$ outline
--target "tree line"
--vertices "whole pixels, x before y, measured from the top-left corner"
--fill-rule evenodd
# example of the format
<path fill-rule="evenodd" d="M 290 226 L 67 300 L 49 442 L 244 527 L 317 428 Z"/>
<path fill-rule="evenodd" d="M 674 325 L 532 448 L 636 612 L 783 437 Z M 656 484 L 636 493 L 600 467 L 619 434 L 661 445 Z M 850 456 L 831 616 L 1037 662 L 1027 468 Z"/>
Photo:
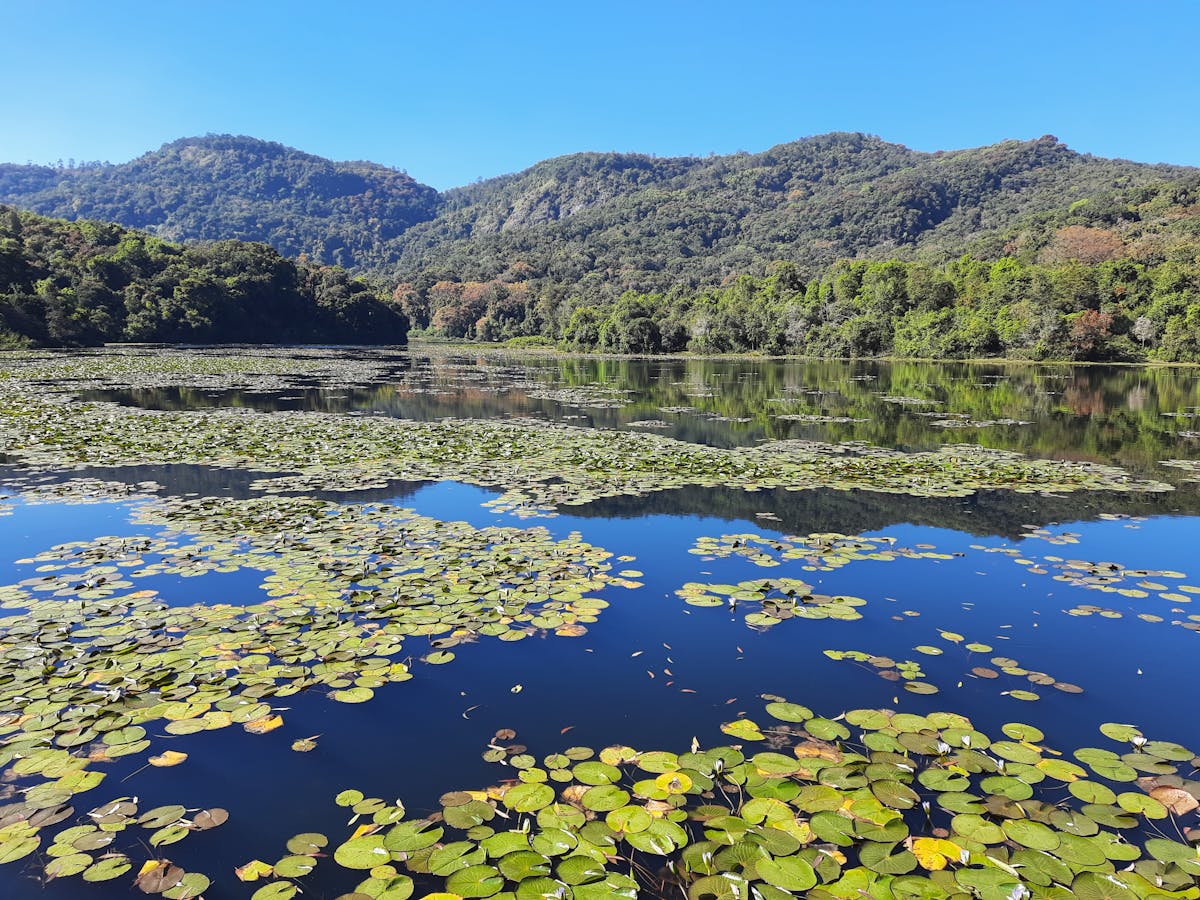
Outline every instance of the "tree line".
<path fill-rule="evenodd" d="M 1077 258 L 1031 263 L 1008 256 L 989 262 L 967 254 L 942 266 L 901 260 L 837 262 L 816 278 L 805 279 L 793 263 L 777 263 L 766 276 L 738 276 L 721 288 L 644 293 L 627 291 L 611 302 L 589 302 L 577 296 L 533 292 L 524 284 L 439 282 L 431 285 L 400 285 L 395 296 L 416 328 L 443 337 L 494 340 L 539 336 L 564 348 L 646 354 L 675 352 L 797 354 L 825 357 L 895 356 L 933 358 L 1006 357 L 1035 359 L 1200 361 L 1200 255 L 1183 253 L 1155 261 L 1121 258 L 1088 263 Z"/>
<path fill-rule="evenodd" d="M 93 345 L 105 342 L 278 343 L 316 342 L 394 344 L 405 342 L 408 324 L 402 312 L 371 285 L 339 268 L 289 261 L 268 245 L 236 241 L 181 245 L 112 224 L 90 221 L 66 222 L 0 206 L 0 347 Z"/>
<path fill-rule="evenodd" d="M 569 348 L 641 353 L 689 351 L 789 354 L 848 357 L 885 356 L 940 358 L 999 356 L 1036 359 L 1200 361 L 1200 176 L 1128 187 L 1022 217 L 1006 229 L 979 232 L 964 250 L 950 255 L 947 247 L 881 257 L 875 252 L 822 265 L 778 258 L 774 263 L 752 258 L 742 270 L 732 268 L 711 287 L 684 279 L 663 288 L 620 288 L 620 282 L 586 276 L 574 281 L 542 276 L 535 267 L 513 266 L 490 279 L 470 281 L 426 271 L 399 285 L 393 294 L 417 329 L 432 335 L 483 340 L 540 340 Z"/>

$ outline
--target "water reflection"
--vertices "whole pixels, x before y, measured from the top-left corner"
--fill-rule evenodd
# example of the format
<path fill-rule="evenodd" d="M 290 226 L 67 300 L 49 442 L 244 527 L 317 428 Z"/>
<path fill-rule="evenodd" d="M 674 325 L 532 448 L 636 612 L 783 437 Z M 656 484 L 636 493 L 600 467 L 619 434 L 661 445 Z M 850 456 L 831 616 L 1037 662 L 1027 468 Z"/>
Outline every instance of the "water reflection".
<path fill-rule="evenodd" d="M 418 350 L 389 360 L 375 384 L 331 386 L 299 378 L 292 387 L 267 391 L 128 386 L 86 390 L 82 398 L 164 410 L 224 407 L 386 415 L 411 419 L 539 417 L 597 428 L 646 428 L 681 440 L 725 447 L 776 439 L 853 440 L 903 449 L 925 449 L 948 443 L 973 443 L 1036 455 L 1120 464 L 1140 473 L 1158 473 L 1158 459 L 1200 455 L 1200 371 L 1184 369 L 982 363 L 685 359 L 618 359 L 583 357 L 507 357 L 496 355 L 424 355 Z"/>
<path fill-rule="evenodd" d="M 794 492 L 775 490 L 750 493 L 741 490 L 686 487 L 646 496 L 605 498 L 568 511 L 573 517 L 634 519 L 649 515 L 709 516 L 751 522 L 760 528 L 798 534 L 829 531 L 852 534 L 883 530 L 900 523 L 950 529 L 978 536 L 1022 537 L 1028 525 L 1044 526 L 1067 521 L 1092 521 L 1115 514 L 1130 516 L 1200 516 L 1200 492 L 1186 487 L 1169 494 L 1116 494 L 1108 492 L 1084 492 L 1048 496 L 1001 491 L 978 492 L 968 497 L 918 498 L 874 492 L 824 489 Z"/>
<path fill-rule="evenodd" d="M 691 487 L 567 508 L 556 519 L 520 521 L 480 506 L 492 494 L 476 486 L 395 482 L 381 489 L 315 495 L 333 501 L 398 503 L 440 519 L 573 530 L 616 554 L 630 554 L 643 587 L 602 592 L 611 604 L 583 636 L 568 640 L 548 630 L 516 643 L 483 637 L 462 644 L 451 666 L 424 665 L 431 635 L 409 634 L 401 657 L 412 661 L 413 681 L 383 686 L 370 704 L 346 706 L 313 689 L 277 702 L 285 726 L 261 737 L 233 728 L 154 741 L 192 754 L 180 769 L 143 769 L 140 757 L 112 762 L 104 786 L 79 800 L 76 819 L 101 800 L 135 792 L 147 807 L 167 803 L 230 808 L 229 825 L 170 847 L 171 859 L 215 878 L 213 897 L 247 897 L 255 888 L 234 882 L 231 869 L 253 858 L 276 860 L 293 832 L 317 830 L 343 841 L 350 829 L 331 796 L 348 787 L 405 801 L 415 815 L 435 810 L 443 790 L 482 787 L 512 774 L 479 758 L 497 728 L 514 728 L 538 757 L 576 743 L 597 748 L 615 742 L 677 750 L 730 742 L 717 726 L 741 713 L 758 714 L 762 692 L 786 694 L 832 716 L 856 706 L 963 711 L 987 731 L 1018 718 L 1046 728 L 1051 744 L 1064 748 L 1092 744 L 1101 720 L 1135 721 L 1151 735 L 1199 746 L 1195 717 L 1179 716 L 1179 687 L 1193 680 L 1196 633 L 1172 623 L 1193 613 L 1186 600 L 1126 597 L 1031 574 L 1000 549 L 1043 561 L 1053 554 L 1185 572 L 1195 582 L 1194 548 L 1200 537 L 1200 492 L 1195 484 L 1158 496 L 1084 491 L 1060 497 L 999 491 L 958 498 L 921 498 L 857 491 L 757 491 Z M 401 416 L 410 418 L 539 416 L 602 428 L 628 428 L 638 421 L 664 421 L 658 431 L 680 439 L 726 446 L 777 438 L 856 440 L 912 449 L 968 441 L 1040 455 L 1111 462 L 1163 479 L 1159 458 L 1198 456 L 1194 439 L 1200 373 L 1189 370 L 857 362 L 562 358 L 423 354 L 420 350 L 389 358 L 377 384 L 348 386 L 301 378 L 276 391 L 122 386 L 89 390 L 86 396 L 165 410 L 233 406 Z M 741 558 L 704 558 L 689 552 L 698 536 L 753 530 L 767 535 L 886 532 L 903 546 L 934 545 L 946 559 L 862 561 L 835 571 L 810 571 L 793 564 L 766 571 Z M 857 648 L 906 660 L 944 628 L 1084 687 L 1082 696 L 1045 691 L 1040 703 L 1023 704 L 968 673 L 989 657 L 946 642 L 944 654 L 920 660 L 939 696 L 910 696 L 870 671 L 826 658 L 828 648 Z M 866 598 L 861 622 L 795 620 L 757 630 L 724 609 L 690 608 L 674 594 L 685 582 L 736 582 L 765 574 L 804 577 L 820 591 Z M 31 577 L 32 566 L 14 561 L 63 541 L 147 531 L 130 520 L 130 503 L 23 505 L 0 522 L 6 553 L 0 562 L 5 584 Z M 163 494 L 245 498 L 262 473 L 192 464 L 54 470 L 51 479 L 89 478 L 161 485 Z M 40 865 L 0 867 L 0 896 L 61 898 L 129 896 L 130 878 L 99 886 L 65 878 L 42 885 Z M 148 579 L 168 603 L 259 601 L 261 573 L 245 571 L 222 578 Z M 331 898 L 353 890 L 358 878 L 324 861 L 304 896 Z M 1079 544 L 1061 547 L 1030 536 L 1026 526 L 1052 524 L 1078 534 Z M 1121 617 L 1076 617 L 1066 611 L 1080 603 L 1102 603 Z M 313 753 L 293 753 L 291 740 L 321 734 Z M 1032 424 L 960 427 L 967 422 L 1018 420 Z M 780 418 L 786 415 L 851 420 L 817 422 Z M 1113 513 L 1150 519 L 1111 521 Z"/>

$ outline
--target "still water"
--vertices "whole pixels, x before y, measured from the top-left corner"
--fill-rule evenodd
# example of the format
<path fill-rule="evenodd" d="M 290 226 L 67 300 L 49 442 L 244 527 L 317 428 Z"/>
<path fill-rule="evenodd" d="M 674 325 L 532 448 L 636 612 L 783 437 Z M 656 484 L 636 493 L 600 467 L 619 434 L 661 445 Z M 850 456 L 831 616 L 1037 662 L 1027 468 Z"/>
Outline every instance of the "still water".
<path fill-rule="evenodd" d="M 598 595 L 610 603 L 580 637 L 546 631 L 513 643 L 482 636 L 460 645 L 446 666 L 421 662 L 435 645 L 416 635 L 404 643 L 413 679 L 379 687 L 368 704 L 336 703 L 319 691 L 304 691 L 272 703 L 285 725 L 266 734 L 250 735 L 236 727 L 154 741 L 189 755 L 178 768 L 146 768 L 142 754 L 107 763 L 105 783 L 75 800 L 79 814 L 109 799 L 137 795 L 142 808 L 171 803 L 231 811 L 228 824 L 169 847 L 171 860 L 214 881 L 207 897 L 249 897 L 257 885 L 239 883 L 232 870 L 252 859 L 273 860 L 296 832 L 320 832 L 344 840 L 348 812 L 332 802 L 342 789 L 403 802 L 411 814 L 436 811 L 446 791 L 484 787 L 507 775 L 480 758 L 498 729 L 512 729 L 536 758 L 573 746 L 685 750 L 731 742 L 718 726 L 741 715 L 761 716 L 763 694 L 782 695 L 830 717 L 857 707 L 960 712 L 989 735 L 1014 720 L 1041 727 L 1049 744 L 1062 749 L 1093 745 L 1100 722 L 1133 722 L 1152 737 L 1200 748 L 1195 714 L 1200 596 L 1173 588 L 1200 584 L 1200 490 L 1162 459 L 1200 459 L 1200 371 L 1091 367 L 505 356 L 414 351 L 389 355 L 333 354 L 371 369 L 351 379 L 301 375 L 285 384 L 152 383 L 99 375 L 71 389 L 77 398 L 156 410 L 235 407 L 413 418 L 539 418 L 600 429 L 648 429 L 679 440 L 732 448 L 780 438 L 864 442 L 908 451 L 968 442 L 1042 457 L 1110 463 L 1177 488 L 1161 494 L 1076 493 L 1056 497 L 998 491 L 945 500 L 829 489 L 797 492 L 691 488 L 598 501 L 545 519 L 517 520 L 483 506 L 499 492 L 452 482 L 408 484 L 321 496 L 339 503 L 397 505 L 441 521 L 546 528 L 554 539 L 572 536 L 627 558 L 636 588 L 605 587 Z M 162 536 L 166 529 L 133 521 L 145 498 L 78 504 L 23 498 L 20 480 L 32 474 L 15 460 L 0 475 L 10 513 L 0 518 L 0 585 L 17 584 L 38 574 L 27 559 L 56 545 L 104 536 Z M 688 605 L 677 593 L 686 583 L 725 584 L 782 576 L 801 579 L 823 594 L 862 598 L 859 620 L 789 618 L 768 627 L 750 627 L 744 607 Z M 778 540 L 827 532 L 895 540 L 891 545 L 937 556 L 863 559 L 826 572 L 789 558 L 765 568 L 742 556 L 693 552 L 698 538 L 740 534 Z M 253 497 L 253 475 L 239 470 L 149 465 L 35 473 L 158 485 L 157 496 Z M 167 574 L 137 580 L 172 606 L 261 603 L 262 572 L 243 569 L 189 577 Z M 0 897 L 128 897 L 129 877 L 98 885 L 64 877 L 46 883 L 36 854 L 0 868 Z M 1102 562 L 1148 572 L 1120 584 L 1171 582 L 1124 595 L 1064 574 L 1063 565 Z M 914 694 L 871 663 L 831 658 L 827 649 L 915 662 L 937 694 Z M 303 880 L 305 897 L 333 897 L 354 889 L 355 874 L 326 865 Z M 319 735 L 311 753 L 292 752 L 293 740 Z M 10 803 L 23 785 L 9 776 Z"/>

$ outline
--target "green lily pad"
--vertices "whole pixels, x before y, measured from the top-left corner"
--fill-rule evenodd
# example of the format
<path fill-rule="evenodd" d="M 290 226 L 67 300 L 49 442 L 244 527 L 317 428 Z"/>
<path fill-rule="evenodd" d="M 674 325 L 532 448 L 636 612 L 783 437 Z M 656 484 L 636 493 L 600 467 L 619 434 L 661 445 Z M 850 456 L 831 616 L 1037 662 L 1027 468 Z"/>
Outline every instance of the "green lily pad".
<path fill-rule="evenodd" d="M 817 885 L 817 875 L 809 863 L 797 857 L 787 857 L 780 859 L 767 859 L 756 864 L 755 869 L 760 878 L 770 884 L 787 891 L 806 891 Z"/>
<path fill-rule="evenodd" d="M 504 878 L 495 867 L 485 865 L 478 865 L 459 870 L 450 875 L 445 885 L 450 892 L 465 898 L 478 898 L 489 897 L 499 892 L 504 887 Z"/>
<path fill-rule="evenodd" d="M 334 852 L 334 859 L 338 864 L 350 869 L 367 870 L 388 862 L 392 857 L 382 835 L 369 835 L 352 839 L 340 845 Z"/>

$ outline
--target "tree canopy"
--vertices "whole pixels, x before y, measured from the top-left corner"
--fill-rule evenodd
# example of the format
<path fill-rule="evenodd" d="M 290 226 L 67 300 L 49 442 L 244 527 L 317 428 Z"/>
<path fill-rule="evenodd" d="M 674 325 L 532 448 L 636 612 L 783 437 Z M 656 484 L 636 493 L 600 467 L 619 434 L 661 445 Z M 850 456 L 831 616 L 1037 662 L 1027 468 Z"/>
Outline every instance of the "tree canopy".
<path fill-rule="evenodd" d="M 71 241 L 104 258 L 79 271 L 32 246 L 46 273 L 0 269 L 8 331 L 44 342 L 86 342 L 101 339 L 216 339 L 225 334 L 275 336 L 276 308 L 298 291 L 323 310 L 318 325 L 288 324 L 307 334 L 368 336 L 370 319 L 396 315 L 363 299 L 371 290 L 338 271 L 301 262 L 292 286 L 283 260 L 258 244 L 174 245 L 160 239 L 252 238 L 269 242 L 281 253 L 326 264 L 338 261 L 396 287 L 392 298 L 423 333 L 453 338 L 556 341 L 565 346 L 627 352 L 782 352 L 821 355 L 1013 356 L 1088 359 L 1200 360 L 1200 172 L 1185 167 L 1153 166 L 1077 154 L 1052 137 L 959 151 L 923 154 L 861 133 L 814 136 L 755 154 L 673 158 L 588 152 L 544 161 L 525 171 L 438 194 L 399 171 L 368 163 L 336 163 L 253 138 L 214 136 L 177 141 L 127 164 L 63 168 L 0 166 L 0 198 L 70 218 L 90 214 L 152 229 L 156 236 L 104 238 L 114 226 L 82 224 Z M 157 269 L 140 301 L 142 277 L 103 274 L 151 257 Z M 177 278 L 172 258 L 207 274 Z"/>
<path fill-rule="evenodd" d="M 111 341 L 157 342 L 354 343 L 404 343 L 408 321 L 397 307 L 381 298 L 371 285 L 340 268 L 292 262 L 265 244 L 234 241 L 181 245 L 112 224 L 89 221 L 68 222 L 0 207 L 0 346 L 53 346 L 88 345 Z"/>
<path fill-rule="evenodd" d="M 428 277 L 400 285 L 394 294 L 416 327 L 441 336 L 497 341 L 540 334 L 574 348 L 643 353 L 678 351 L 792 353 L 820 356 L 1010 357 L 1110 360 L 1200 361 L 1200 179 L 1195 178 L 1131 189 L 1104 202 L 1078 202 L 1063 210 L 1031 217 L 971 252 L 941 263 L 916 259 L 838 260 L 811 276 L 790 260 L 770 264 L 762 275 L 737 274 L 717 287 L 695 289 L 679 283 L 664 291 L 627 290 L 614 297 L 595 291 L 586 279 L 567 287 L 545 279 L 431 282 Z M 985 256 L 989 246 L 1000 250 L 991 260 Z"/>

